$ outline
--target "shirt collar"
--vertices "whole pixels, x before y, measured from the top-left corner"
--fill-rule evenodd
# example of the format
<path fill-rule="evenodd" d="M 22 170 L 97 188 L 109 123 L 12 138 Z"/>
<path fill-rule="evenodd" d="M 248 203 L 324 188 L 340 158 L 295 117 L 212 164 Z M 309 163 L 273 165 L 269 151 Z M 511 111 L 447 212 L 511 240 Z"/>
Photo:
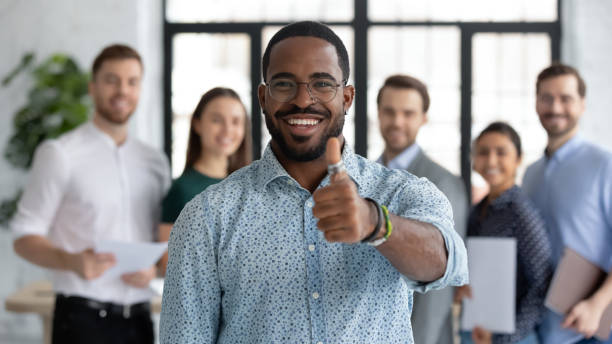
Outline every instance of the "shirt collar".
<path fill-rule="evenodd" d="M 554 152 L 552 156 L 548 157 L 547 161 L 554 160 L 560 162 L 564 160 L 574 152 L 579 147 L 583 140 L 577 135 L 569 140 Z M 545 155 L 546 157 L 546 152 Z"/>
<path fill-rule="evenodd" d="M 498 197 L 489 205 L 492 209 L 498 210 L 503 208 L 508 204 L 510 203 L 515 199 L 515 195 L 519 192 L 519 188 L 516 184 L 509 189 L 505 191 Z"/>
<path fill-rule="evenodd" d="M 278 179 L 294 180 L 279 162 L 271 148 L 270 143 L 268 143 L 261 158 L 260 163 L 257 180 L 258 184 L 264 188 L 271 182 Z M 362 183 L 358 164 L 357 157 L 350 146 L 345 139 L 345 145 L 344 145 L 341 157 L 345 165 L 347 173 L 352 180 L 356 183 L 358 188 Z M 329 175 L 326 175 L 319 185 L 322 186 L 329 184 Z"/>
<path fill-rule="evenodd" d="M 125 141 L 120 145 L 117 145 L 113 138 L 96 126 L 93 122 L 93 120 L 89 120 L 85 125 L 88 126 L 88 130 L 92 133 L 93 136 L 99 139 L 104 142 L 104 144 L 114 149 L 120 149 L 127 146 L 130 141 L 129 135 L 127 136 Z"/>
<path fill-rule="evenodd" d="M 386 164 L 386 167 L 393 169 L 407 169 L 419 153 L 421 150 L 418 144 L 414 143 L 408 147 L 398 155 Z M 381 155 L 377 161 L 379 163 L 384 165 L 383 155 Z"/>

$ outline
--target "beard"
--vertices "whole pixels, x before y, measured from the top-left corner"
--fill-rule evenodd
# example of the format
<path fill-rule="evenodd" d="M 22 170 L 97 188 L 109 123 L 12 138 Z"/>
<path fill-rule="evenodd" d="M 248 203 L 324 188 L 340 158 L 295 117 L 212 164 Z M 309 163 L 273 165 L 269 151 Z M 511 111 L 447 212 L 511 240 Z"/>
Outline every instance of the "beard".
<path fill-rule="evenodd" d="M 103 118 L 109 122 L 114 124 L 121 125 L 126 123 L 135 111 L 135 106 L 130 109 L 127 113 L 127 115 L 123 115 L 105 107 L 102 99 L 95 99 L 95 109 L 98 114 Z"/>
<path fill-rule="evenodd" d="M 385 142 L 385 149 L 391 152 L 395 153 L 399 153 L 403 151 L 407 148 L 411 146 L 416 140 L 416 135 L 412 136 L 401 129 L 396 127 L 388 127 L 381 130 L 383 139 Z"/>
<path fill-rule="evenodd" d="M 564 136 L 573 130 L 577 125 L 577 121 L 569 115 L 565 114 L 556 114 L 548 112 L 550 113 L 545 113 L 541 116 L 540 120 L 543 126 L 549 137 L 553 138 L 560 137 Z M 558 126 L 554 123 L 550 124 L 546 124 L 546 121 L 555 117 L 563 117 L 568 123 L 564 126 Z"/>
<path fill-rule="evenodd" d="M 271 115 L 264 109 L 265 120 L 266 126 L 273 140 L 278 146 L 286 157 L 293 161 L 304 162 L 311 161 L 319 158 L 325 153 L 327 140 L 332 137 L 338 137 L 342 132 L 346 113 L 339 115 L 335 121 L 330 123 L 330 127 L 326 128 L 319 141 L 312 148 L 305 150 L 299 150 L 295 147 L 291 147 L 279 129 L 275 125 L 271 119 Z M 333 118 L 329 111 L 323 111 L 315 109 L 311 107 L 301 108 L 295 106 L 290 109 L 285 111 L 278 111 L 274 114 L 274 118 L 280 120 L 287 115 L 303 113 L 319 114 L 330 120 Z M 299 143 L 307 142 L 310 138 L 309 136 L 301 136 L 291 135 L 292 140 Z"/>

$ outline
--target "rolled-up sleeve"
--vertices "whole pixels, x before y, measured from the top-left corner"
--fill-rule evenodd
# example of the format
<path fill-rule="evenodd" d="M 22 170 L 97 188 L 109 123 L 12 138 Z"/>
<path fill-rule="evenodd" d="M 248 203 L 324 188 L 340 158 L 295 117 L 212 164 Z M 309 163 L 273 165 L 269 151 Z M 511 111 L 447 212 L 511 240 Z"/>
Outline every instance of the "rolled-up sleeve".
<path fill-rule="evenodd" d="M 201 194 L 187 204 L 180 214 L 171 232 L 169 243 L 169 255 L 168 268 L 164 285 L 162 308 L 160 322 L 160 343 L 216 343 L 218 332 L 221 303 L 221 291 L 218 273 L 216 251 L 214 243 L 214 234 L 206 220 L 210 217 L 210 212 Z"/>
<path fill-rule="evenodd" d="M 445 273 L 441 278 L 427 283 L 420 282 L 405 278 L 411 288 L 422 293 L 432 290 L 436 290 L 451 286 L 459 286 L 469 283 L 466 247 L 462 239 L 454 229 L 452 210 L 450 203 L 444 194 L 425 178 L 421 178 L 410 183 L 400 190 L 394 197 L 390 211 L 405 218 L 431 224 L 439 230 L 444 240 L 447 253 L 447 261 Z"/>
<path fill-rule="evenodd" d="M 58 208 L 64 195 L 66 186 L 70 177 L 67 157 L 55 141 L 45 141 L 36 150 L 25 190 L 18 204 L 17 211 L 10 225 L 14 240 L 26 235 L 47 235 Z"/>

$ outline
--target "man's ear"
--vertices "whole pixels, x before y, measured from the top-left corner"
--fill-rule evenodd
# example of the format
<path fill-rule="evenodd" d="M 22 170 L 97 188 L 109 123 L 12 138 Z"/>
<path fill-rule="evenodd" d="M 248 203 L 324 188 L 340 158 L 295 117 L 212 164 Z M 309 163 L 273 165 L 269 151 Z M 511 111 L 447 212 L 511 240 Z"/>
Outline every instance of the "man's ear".
<path fill-rule="evenodd" d="M 353 100 L 354 100 L 355 90 L 354 86 L 350 85 L 348 85 L 343 87 L 343 103 L 345 111 L 349 111 L 348 110 L 352 104 Z"/>
<path fill-rule="evenodd" d="M 426 111 L 423 115 L 423 123 L 422 123 L 423 125 L 427 123 L 428 123 L 428 114 Z"/>
<path fill-rule="evenodd" d="M 580 106 L 581 110 L 580 117 L 582 117 L 582 113 L 583 115 L 586 109 L 586 101 L 584 97 L 579 97 Z"/>
<path fill-rule="evenodd" d="M 258 98 L 260 106 L 263 110 L 265 107 L 265 99 L 266 85 L 262 84 L 261 83 L 258 87 Z"/>

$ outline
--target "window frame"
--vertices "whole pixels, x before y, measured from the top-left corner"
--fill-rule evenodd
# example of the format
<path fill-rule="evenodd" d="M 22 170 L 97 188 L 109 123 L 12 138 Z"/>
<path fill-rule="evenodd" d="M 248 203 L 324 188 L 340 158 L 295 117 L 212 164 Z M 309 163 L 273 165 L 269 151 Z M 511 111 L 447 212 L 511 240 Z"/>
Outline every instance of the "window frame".
<path fill-rule="evenodd" d="M 368 0 L 354 0 L 354 16 L 353 21 L 323 22 L 331 26 L 350 26 L 354 33 L 354 55 L 353 78 L 356 90 L 354 103 L 355 115 L 355 138 L 354 147 L 357 154 L 367 157 L 368 119 L 367 115 L 368 103 L 367 95 L 368 73 L 368 31 L 371 27 L 382 26 L 407 27 L 414 26 L 430 27 L 439 26 L 454 26 L 460 30 L 460 75 L 461 84 L 460 99 L 461 175 L 469 195 L 471 183 L 471 172 L 470 153 L 471 145 L 472 77 L 473 73 L 472 46 L 474 35 L 480 33 L 544 33 L 550 36 L 551 61 L 560 61 L 561 24 L 560 20 L 562 0 L 557 0 L 557 17 L 555 21 L 539 22 L 524 21 L 510 22 L 450 21 L 371 21 L 368 17 Z M 172 52 L 172 42 L 175 35 L 183 33 L 243 33 L 249 35 L 251 56 L 250 63 L 251 93 L 251 121 L 254 159 L 260 158 L 262 145 L 261 140 L 262 119 L 257 94 L 257 89 L 261 82 L 262 30 L 267 26 L 284 26 L 291 22 L 242 22 L 220 23 L 180 23 L 168 22 L 166 14 L 166 0 L 162 0 L 164 47 L 163 77 L 164 83 L 163 97 L 164 101 L 164 150 L 171 162 L 172 136 L 172 80 L 171 76 L 173 59 Z"/>

